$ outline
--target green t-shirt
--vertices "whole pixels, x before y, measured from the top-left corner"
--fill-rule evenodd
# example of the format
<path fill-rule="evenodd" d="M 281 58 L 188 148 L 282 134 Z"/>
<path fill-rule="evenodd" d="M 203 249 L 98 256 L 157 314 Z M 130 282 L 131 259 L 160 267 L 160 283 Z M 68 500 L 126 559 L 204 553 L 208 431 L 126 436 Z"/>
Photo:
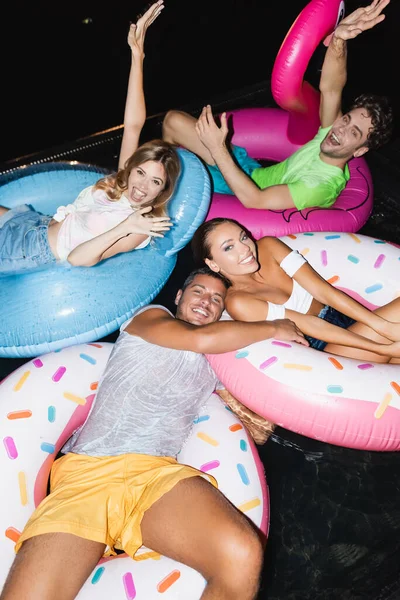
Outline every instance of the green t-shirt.
<path fill-rule="evenodd" d="M 322 161 L 319 156 L 320 152 L 320 144 L 331 127 L 319 128 L 315 137 L 284 161 L 265 168 L 261 167 L 252 170 L 251 177 L 261 190 L 274 185 L 287 184 L 289 188 L 294 204 L 298 210 L 316 206 L 325 208 L 329 208 L 335 201 L 345 186 L 350 177 L 347 163 L 344 170 L 339 167 L 328 164 Z"/>

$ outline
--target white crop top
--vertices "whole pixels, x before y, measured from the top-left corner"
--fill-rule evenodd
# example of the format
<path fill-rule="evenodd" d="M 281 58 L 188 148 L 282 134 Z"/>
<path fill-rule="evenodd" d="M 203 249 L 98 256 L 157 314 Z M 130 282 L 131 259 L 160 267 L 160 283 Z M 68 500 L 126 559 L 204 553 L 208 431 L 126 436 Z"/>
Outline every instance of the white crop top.
<path fill-rule="evenodd" d="M 60 260 L 66 260 L 70 252 L 79 245 L 110 230 L 128 217 L 135 209 L 124 195 L 117 201 L 111 201 L 103 190 L 93 190 L 93 185 L 84 189 L 73 203 L 66 206 L 60 206 L 53 217 L 58 222 L 64 221 L 57 236 L 57 252 Z M 149 237 L 134 249 L 141 249 L 148 245 L 151 238 Z"/>
<path fill-rule="evenodd" d="M 272 320 L 285 318 L 285 311 L 286 309 L 295 311 L 305 315 L 308 311 L 313 299 L 312 295 L 293 279 L 293 286 L 291 295 L 287 301 L 281 305 L 268 302 L 268 314 L 266 320 Z M 295 274 L 302 265 L 308 261 L 296 250 L 294 250 L 284 258 L 280 264 L 280 266 L 291 278 Z M 221 316 L 221 320 L 228 320 L 231 318 L 225 310 Z"/>

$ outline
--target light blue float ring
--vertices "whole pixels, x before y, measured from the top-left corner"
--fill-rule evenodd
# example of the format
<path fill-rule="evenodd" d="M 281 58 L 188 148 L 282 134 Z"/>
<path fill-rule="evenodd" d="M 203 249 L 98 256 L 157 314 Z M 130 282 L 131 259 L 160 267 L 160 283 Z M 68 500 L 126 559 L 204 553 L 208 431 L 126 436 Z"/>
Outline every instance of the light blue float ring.
<path fill-rule="evenodd" d="M 2 308 L 2 322 L 0 330 L 0 357 L 33 357 L 79 343 L 93 342 L 113 332 L 139 308 L 151 302 L 166 283 L 176 263 L 176 253 L 188 243 L 199 225 L 204 221 L 210 204 L 211 190 L 208 173 L 199 159 L 193 154 L 183 149 L 178 149 L 181 165 L 181 173 L 175 193 L 170 202 L 168 212 L 175 226 L 164 238 L 155 239 L 144 249 L 114 256 L 93 267 L 72 267 L 67 263 L 58 263 L 37 271 L 0 278 L 0 301 Z M 45 214 L 53 214 L 59 206 L 73 202 L 81 190 L 97 181 L 106 172 L 90 165 L 63 163 L 49 163 L 28 167 L 13 174 L 0 177 L 0 204 L 9 207 L 24 203 Z"/>

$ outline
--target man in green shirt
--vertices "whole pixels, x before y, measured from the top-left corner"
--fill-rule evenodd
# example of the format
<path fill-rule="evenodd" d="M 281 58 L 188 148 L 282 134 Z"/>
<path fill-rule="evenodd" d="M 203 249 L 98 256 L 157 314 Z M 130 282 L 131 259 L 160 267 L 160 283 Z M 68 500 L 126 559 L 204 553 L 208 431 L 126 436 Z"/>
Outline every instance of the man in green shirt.
<path fill-rule="evenodd" d="M 268 167 L 263 167 L 248 155 L 245 149 L 237 146 L 227 146 L 226 139 L 228 132 L 226 113 L 221 114 L 221 128 L 216 124 L 209 105 L 204 107 L 198 120 L 186 113 L 179 111 L 168 111 L 163 124 L 163 136 L 165 140 L 186 147 L 202 158 L 208 166 L 216 192 L 228 194 L 234 193 L 243 205 L 249 208 L 280 210 L 296 207 L 298 211 L 311 206 L 331 207 L 349 179 L 348 161 L 354 157 L 360 157 L 371 148 L 377 148 L 390 138 L 392 123 L 392 111 L 386 99 L 370 95 L 363 95 L 356 99 L 351 109 L 344 115 L 341 110 L 342 94 L 346 82 L 347 40 L 352 39 L 384 20 L 385 15 L 381 13 L 391 0 L 374 0 L 368 7 L 358 9 L 339 22 L 333 34 L 326 53 L 320 79 L 320 116 L 321 126 L 315 137 L 284 161 Z"/>

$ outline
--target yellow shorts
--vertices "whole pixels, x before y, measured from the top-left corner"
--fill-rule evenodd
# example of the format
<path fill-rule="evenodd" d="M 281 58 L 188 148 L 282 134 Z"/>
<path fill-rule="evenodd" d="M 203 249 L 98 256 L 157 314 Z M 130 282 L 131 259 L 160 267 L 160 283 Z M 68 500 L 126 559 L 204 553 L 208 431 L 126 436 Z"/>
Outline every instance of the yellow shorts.
<path fill-rule="evenodd" d="M 104 555 L 116 554 L 115 548 L 123 550 L 132 558 L 142 544 L 141 521 L 146 510 L 181 480 L 195 476 L 206 476 L 216 488 L 216 479 L 190 466 L 181 464 L 171 457 L 163 457 L 140 454 L 127 454 L 116 456 L 95 457 L 70 453 L 54 462 L 50 479 L 50 493 L 40 504 L 27 523 L 15 547 L 17 553 L 24 541 L 39 534 L 59 532 L 75 534 L 86 539 L 103 543 L 108 547 Z"/>

